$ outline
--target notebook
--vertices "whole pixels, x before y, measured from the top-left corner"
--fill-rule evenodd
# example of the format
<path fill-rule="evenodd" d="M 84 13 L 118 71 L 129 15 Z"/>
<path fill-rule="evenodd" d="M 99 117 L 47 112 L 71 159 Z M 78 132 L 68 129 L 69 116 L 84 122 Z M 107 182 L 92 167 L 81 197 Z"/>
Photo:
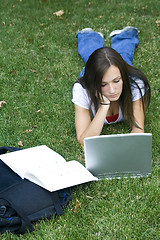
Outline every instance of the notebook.
<path fill-rule="evenodd" d="M 118 134 L 90 137 L 84 139 L 85 163 L 86 168 L 96 177 L 99 179 L 104 178 L 113 179 L 111 178 L 131 177 L 146 177 L 151 174 L 152 162 L 152 133 L 144 133 L 140 134 L 134 133 L 132 134 Z"/>

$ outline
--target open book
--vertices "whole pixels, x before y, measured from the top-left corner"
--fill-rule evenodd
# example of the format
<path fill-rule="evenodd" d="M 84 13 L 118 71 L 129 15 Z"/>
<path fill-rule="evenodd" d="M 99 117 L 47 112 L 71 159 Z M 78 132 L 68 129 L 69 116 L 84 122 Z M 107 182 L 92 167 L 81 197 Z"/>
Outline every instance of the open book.
<path fill-rule="evenodd" d="M 39 146 L 13 152 L 0 155 L 0 159 L 15 172 L 23 179 L 25 178 L 46 189 L 50 191 L 54 191 L 62 189 L 91 181 L 99 180 L 91 174 L 84 166 L 75 160 L 66 162 L 66 161 L 62 156 L 46 146 L 42 145 L 43 146 Z"/>

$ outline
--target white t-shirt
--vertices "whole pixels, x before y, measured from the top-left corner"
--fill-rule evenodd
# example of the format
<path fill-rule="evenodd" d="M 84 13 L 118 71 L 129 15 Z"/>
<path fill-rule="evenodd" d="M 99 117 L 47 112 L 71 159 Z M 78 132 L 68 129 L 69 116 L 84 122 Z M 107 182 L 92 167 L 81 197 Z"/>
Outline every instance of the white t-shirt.
<path fill-rule="evenodd" d="M 95 116 L 96 112 L 93 102 L 92 105 L 91 102 L 91 100 L 87 93 L 87 91 L 85 88 L 84 89 L 80 83 L 75 83 L 73 87 L 73 92 L 72 90 L 73 95 L 72 102 L 77 105 L 81 107 L 89 110 L 91 109 L 93 116 Z M 138 79 L 136 79 L 136 82 L 140 88 L 142 93 L 142 96 L 139 90 L 136 86 L 137 85 L 132 86 L 131 84 L 132 97 L 132 101 L 135 101 L 141 98 L 145 93 L 144 84 L 142 80 Z M 110 124 L 122 121 L 124 118 L 122 112 L 121 106 L 119 104 L 119 112 L 118 119 L 114 122 L 108 122 L 106 118 L 105 123 L 106 124 Z M 90 107 L 90 103 L 91 105 L 91 107 Z"/>

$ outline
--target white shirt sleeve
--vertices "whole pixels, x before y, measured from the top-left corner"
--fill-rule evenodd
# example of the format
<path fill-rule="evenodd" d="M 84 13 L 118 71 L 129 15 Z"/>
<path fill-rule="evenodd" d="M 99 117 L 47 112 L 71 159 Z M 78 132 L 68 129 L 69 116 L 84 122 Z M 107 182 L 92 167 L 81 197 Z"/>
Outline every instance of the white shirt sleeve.
<path fill-rule="evenodd" d="M 73 94 L 72 101 L 75 104 L 81 107 L 86 109 L 90 109 L 90 100 L 87 93 L 87 90 L 83 88 L 81 84 L 79 83 L 75 83 L 73 87 L 72 94 Z"/>
<path fill-rule="evenodd" d="M 131 87 L 132 97 L 132 101 L 136 101 L 140 99 L 141 97 L 145 95 L 145 88 L 144 83 L 141 79 L 137 79 L 134 81 L 138 84 L 139 88 L 136 86 L 136 84 L 132 84 Z M 141 94 L 139 89 L 140 88 L 141 90 Z"/>

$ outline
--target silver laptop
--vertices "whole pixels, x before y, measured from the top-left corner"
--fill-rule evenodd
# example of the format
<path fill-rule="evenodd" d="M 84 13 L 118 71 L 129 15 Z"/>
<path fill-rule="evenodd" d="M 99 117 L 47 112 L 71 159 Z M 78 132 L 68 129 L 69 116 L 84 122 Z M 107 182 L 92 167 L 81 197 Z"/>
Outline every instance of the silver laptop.
<path fill-rule="evenodd" d="M 145 176 L 146 177 L 151 174 L 152 162 L 152 133 L 143 133 L 141 134 L 118 134 L 90 137 L 84 139 L 85 163 L 86 168 L 96 177 L 101 178 L 106 178 L 113 179 L 111 178 L 131 177 L 141 177 Z"/>

